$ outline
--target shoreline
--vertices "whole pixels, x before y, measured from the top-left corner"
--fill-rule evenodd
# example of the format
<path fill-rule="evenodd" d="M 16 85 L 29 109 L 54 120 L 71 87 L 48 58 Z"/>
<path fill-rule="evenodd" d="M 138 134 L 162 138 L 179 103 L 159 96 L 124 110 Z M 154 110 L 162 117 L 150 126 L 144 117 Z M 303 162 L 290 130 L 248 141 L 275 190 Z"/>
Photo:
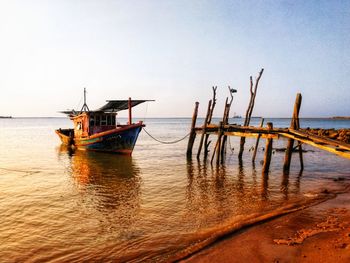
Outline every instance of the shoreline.
<path fill-rule="evenodd" d="M 217 241 L 186 257 L 180 260 L 180 262 L 188 263 L 205 262 L 242 262 L 246 261 L 253 262 L 350 262 L 350 193 L 338 193 L 336 197 L 314 205 L 252 225 L 221 238 Z"/>

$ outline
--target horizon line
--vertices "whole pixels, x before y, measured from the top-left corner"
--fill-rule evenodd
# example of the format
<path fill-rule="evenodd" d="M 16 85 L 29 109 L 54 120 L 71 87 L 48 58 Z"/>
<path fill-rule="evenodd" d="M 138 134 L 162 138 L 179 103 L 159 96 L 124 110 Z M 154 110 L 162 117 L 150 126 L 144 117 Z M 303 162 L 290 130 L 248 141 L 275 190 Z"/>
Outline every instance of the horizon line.
<path fill-rule="evenodd" d="M 70 117 L 62 116 L 63 117 L 52 116 L 0 116 L 0 119 L 15 119 L 36 118 L 51 118 L 60 119 L 64 118 L 65 119 Z M 320 117 L 299 117 L 299 119 L 337 119 L 339 120 L 350 119 L 350 116 L 332 116 L 328 117 L 322 116 L 318 116 Z M 137 117 L 133 117 L 133 119 L 183 119 L 192 119 L 192 117 L 176 117 L 172 116 L 164 117 L 139 117 L 135 116 Z M 292 117 L 269 117 L 257 116 L 253 116 L 252 119 L 262 119 L 260 118 L 269 119 L 292 119 Z M 229 117 L 229 119 L 245 119 L 245 117 Z M 222 118 L 222 116 L 214 116 L 213 118 L 217 119 L 218 118 Z M 205 118 L 205 116 L 199 116 L 196 118 Z M 118 117 L 127 119 L 129 117 Z"/>

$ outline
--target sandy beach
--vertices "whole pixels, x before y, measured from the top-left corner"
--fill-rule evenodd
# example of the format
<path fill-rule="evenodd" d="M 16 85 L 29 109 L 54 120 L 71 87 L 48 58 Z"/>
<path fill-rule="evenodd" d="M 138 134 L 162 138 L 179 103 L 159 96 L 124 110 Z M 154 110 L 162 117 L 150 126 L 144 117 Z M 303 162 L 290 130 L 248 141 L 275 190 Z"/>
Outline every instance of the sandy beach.
<path fill-rule="evenodd" d="M 350 262 L 350 193 L 339 194 L 334 198 L 314 206 L 249 227 L 226 237 L 181 261 L 186 263 L 193 262 Z"/>

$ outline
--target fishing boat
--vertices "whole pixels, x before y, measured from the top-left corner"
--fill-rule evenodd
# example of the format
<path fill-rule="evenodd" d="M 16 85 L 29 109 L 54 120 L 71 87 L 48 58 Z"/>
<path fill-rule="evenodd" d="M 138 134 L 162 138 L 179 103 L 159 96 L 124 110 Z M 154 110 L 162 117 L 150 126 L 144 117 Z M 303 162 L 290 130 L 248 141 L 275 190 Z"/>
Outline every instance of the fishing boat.
<path fill-rule="evenodd" d="M 107 100 L 105 105 L 96 110 L 90 111 L 86 103 L 86 91 L 84 88 L 84 103 L 80 111 L 70 110 L 72 111 L 61 111 L 61 113 L 67 114 L 74 124 L 74 128 L 68 129 L 59 129 L 55 131 L 61 140 L 63 144 L 82 150 L 108 152 L 122 154 L 131 155 L 142 127 L 145 127 L 142 121 L 135 123 L 132 122 L 132 108 L 147 101 L 154 101 L 152 100 L 133 100 L 130 98 L 127 100 Z M 124 110 L 128 110 L 128 120 L 127 124 L 120 124 L 116 122 L 116 117 L 119 111 L 123 111 Z"/>

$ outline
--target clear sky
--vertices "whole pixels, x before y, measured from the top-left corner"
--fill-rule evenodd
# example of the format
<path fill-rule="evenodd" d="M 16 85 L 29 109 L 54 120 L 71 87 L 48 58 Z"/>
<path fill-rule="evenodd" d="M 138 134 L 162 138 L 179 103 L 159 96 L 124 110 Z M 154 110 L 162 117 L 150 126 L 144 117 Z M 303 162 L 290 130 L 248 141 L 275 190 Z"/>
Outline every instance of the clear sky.
<path fill-rule="evenodd" d="M 215 115 L 222 116 L 223 102 L 228 94 L 227 86 L 237 89 L 232 111 L 243 116 L 247 106 L 249 97 L 249 75 L 256 76 L 261 68 L 265 69 L 257 95 L 254 115 L 269 117 L 280 117 L 291 116 L 296 93 L 301 92 L 303 96 L 301 115 L 306 117 L 350 115 L 350 89 L 349 85 L 350 69 L 350 1 L 307 1 L 303 0 L 277 1 L 187 1 L 158 1 L 56 0 L 43 1 L 25 0 L 0 0 L 0 115 L 25 116 L 62 116 L 56 111 L 81 107 L 82 90 L 85 86 L 88 91 L 88 106 L 93 109 L 102 105 L 106 99 L 156 99 L 153 103 L 139 107 L 135 114 L 143 117 L 147 113 L 147 117 L 191 117 L 195 100 L 200 102 L 200 114 L 204 116 L 208 100 L 212 97 L 211 86 L 218 85 L 218 107 Z"/>

